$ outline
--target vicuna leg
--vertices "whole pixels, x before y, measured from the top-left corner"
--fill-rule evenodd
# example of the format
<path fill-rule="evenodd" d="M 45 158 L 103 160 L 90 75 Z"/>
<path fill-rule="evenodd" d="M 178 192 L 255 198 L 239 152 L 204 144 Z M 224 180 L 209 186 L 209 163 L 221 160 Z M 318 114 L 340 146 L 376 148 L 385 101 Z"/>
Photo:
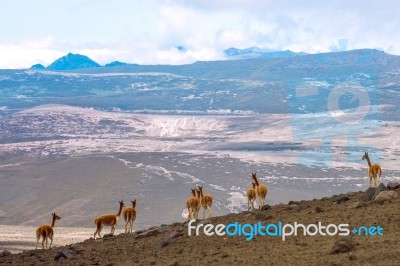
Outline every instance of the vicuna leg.
<path fill-rule="evenodd" d="M 211 207 L 209 206 L 207 207 L 208 211 L 208 215 L 209 213 L 208 218 L 212 217 L 211 216 Z"/>
<path fill-rule="evenodd" d="M 115 230 L 116 224 L 114 223 L 111 227 L 111 234 L 113 235 Z"/>
<path fill-rule="evenodd" d="M 259 210 L 261 210 L 261 209 L 264 205 L 265 197 L 260 197 L 260 201 L 258 202 L 260 202 L 259 206 Z"/>
<path fill-rule="evenodd" d="M 96 228 L 97 227 L 95 232 L 94 235 L 94 240 L 96 237 L 96 233 L 99 237 L 100 239 L 101 237 L 100 233 L 102 229 L 102 224 L 100 223 L 101 224 L 96 224 Z"/>
<path fill-rule="evenodd" d="M 36 248 L 34 249 L 37 249 L 38 243 L 40 239 L 40 235 L 37 234 L 37 239 Z"/>
<path fill-rule="evenodd" d="M 126 220 L 125 229 L 125 233 L 127 233 L 128 232 L 129 234 L 129 227 L 128 229 L 129 223 L 129 219 Z"/>
<path fill-rule="evenodd" d="M 50 238 L 51 242 L 50 240 L 50 246 L 49 248 L 50 250 L 52 245 L 53 239 L 52 235 Z"/>

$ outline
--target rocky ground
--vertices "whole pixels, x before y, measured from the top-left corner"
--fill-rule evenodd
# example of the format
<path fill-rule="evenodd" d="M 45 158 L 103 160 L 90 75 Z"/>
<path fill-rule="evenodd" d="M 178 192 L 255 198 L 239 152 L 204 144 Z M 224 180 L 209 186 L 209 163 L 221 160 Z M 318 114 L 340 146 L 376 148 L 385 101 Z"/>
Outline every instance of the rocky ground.
<path fill-rule="evenodd" d="M 400 243 L 400 185 L 388 184 L 387 188 L 383 185 L 376 189 L 371 188 L 364 192 L 356 192 L 308 201 L 291 202 L 272 206 L 262 211 L 249 211 L 201 220 L 197 223 L 209 224 L 250 223 L 282 223 L 323 224 L 349 224 L 349 230 L 363 226 L 380 226 L 383 230 L 383 236 L 360 236 L 350 232 L 350 236 L 290 236 L 283 242 L 281 237 L 257 236 L 248 242 L 243 236 L 215 236 L 208 237 L 203 234 L 199 236 L 188 236 L 188 223 L 179 223 L 146 229 L 130 234 L 122 234 L 114 236 L 105 236 L 101 239 L 88 239 L 83 242 L 55 248 L 50 250 L 32 250 L 17 254 L 11 254 L 6 251 L 0 252 L 0 265 L 166 265 L 257 265 L 385 265 L 400 265 L 399 247 Z"/>

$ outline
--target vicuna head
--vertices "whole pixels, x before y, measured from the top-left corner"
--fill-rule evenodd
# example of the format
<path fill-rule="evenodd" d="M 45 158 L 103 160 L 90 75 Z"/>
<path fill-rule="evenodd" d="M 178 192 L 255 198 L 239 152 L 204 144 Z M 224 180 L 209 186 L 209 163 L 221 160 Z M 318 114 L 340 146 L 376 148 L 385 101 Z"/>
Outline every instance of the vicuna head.
<path fill-rule="evenodd" d="M 132 205 L 132 208 L 135 208 L 136 206 L 136 199 L 133 201 L 131 201 Z"/>
<path fill-rule="evenodd" d="M 59 220 L 62 218 L 55 213 L 52 213 L 53 218 L 54 222 L 55 220 Z"/>
<path fill-rule="evenodd" d="M 198 186 L 198 190 L 202 196 L 203 193 L 202 188 L 203 190 L 203 186 Z"/>
<path fill-rule="evenodd" d="M 362 158 L 362 160 L 368 159 L 369 157 L 368 156 L 368 152 L 365 152 Z"/>
<path fill-rule="evenodd" d="M 253 181 L 252 184 L 253 189 L 257 188 L 256 187 L 256 185 Z"/>

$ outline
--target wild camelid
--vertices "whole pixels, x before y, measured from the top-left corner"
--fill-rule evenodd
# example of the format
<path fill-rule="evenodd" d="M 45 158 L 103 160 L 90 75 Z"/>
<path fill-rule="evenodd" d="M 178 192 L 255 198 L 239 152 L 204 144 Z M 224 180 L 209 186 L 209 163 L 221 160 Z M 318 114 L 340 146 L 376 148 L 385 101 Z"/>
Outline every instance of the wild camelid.
<path fill-rule="evenodd" d="M 200 206 L 200 202 L 197 196 L 196 195 L 196 189 L 191 189 L 192 196 L 187 200 L 186 205 L 187 208 L 189 213 L 188 214 L 188 220 L 195 219 L 196 221 L 198 217 L 198 213 Z"/>
<path fill-rule="evenodd" d="M 252 173 L 252 178 L 255 184 L 256 188 L 255 188 L 257 196 L 259 199 L 259 207 L 260 211 L 261 209 L 264 205 L 266 196 L 268 191 L 268 189 L 266 185 L 260 184 L 259 183 L 256 176 L 256 173 Z"/>
<path fill-rule="evenodd" d="M 54 231 L 53 229 L 55 225 L 55 221 L 60 219 L 62 218 L 55 214 L 57 213 L 52 213 L 52 221 L 51 225 L 43 224 L 45 225 L 40 225 L 36 230 L 36 235 L 37 239 L 36 248 L 36 250 L 41 236 L 43 238 L 42 243 L 42 248 L 45 249 L 44 246 L 44 241 L 46 241 L 46 248 L 47 250 L 48 242 L 48 237 L 51 240 L 49 248 L 50 250 L 53 240 Z"/>
<path fill-rule="evenodd" d="M 374 179 L 374 185 L 376 188 L 379 184 L 380 182 L 381 172 L 382 174 L 381 168 L 379 164 L 371 164 L 370 158 L 369 157 L 368 152 L 365 152 L 362 158 L 362 160 L 367 160 L 368 166 L 368 175 L 370 179 L 370 188 L 372 185 L 372 179 Z"/>
<path fill-rule="evenodd" d="M 131 201 L 132 205 L 132 208 L 128 208 L 124 209 L 123 214 L 123 215 L 125 222 L 125 233 L 132 233 L 133 223 L 136 218 L 136 199 L 133 201 Z"/>
<path fill-rule="evenodd" d="M 256 186 L 254 182 L 252 182 L 252 187 L 248 188 L 246 194 L 247 194 L 248 204 L 248 210 L 253 210 L 254 208 L 254 203 L 256 199 Z"/>
<path fill-rule="evenodd" d="M 203 195 L 203 186 L 199 186 L 198 189 L 198 190 L 200 197 L 201 205 L 203 208 L 203 219 L 205 219 L 205 211 L 208 210 L 208 218 L 212 217 L 211 216 L 211 207 L 213 200 L 213 196 L 212 198 L 211 194 L 207 194 Z"/>
<path fill-rule="evenodd" d="M 96 230 L 94 234 L 94 240 L 96 237 L 96 233 L 101 238 L 100 232 L 101 232 L 103 225 L 110 226 L 111 226 L 111 234 L 114 234 L 115 228 L 122 211 L 122 209 L 124 206 L 124 205 L 123 201 L 119 201 L 120 207 L 119 205 L 119 210 L 117 214 L 105 214 L 97 217 L 94 222 L 96 226 Z"/>

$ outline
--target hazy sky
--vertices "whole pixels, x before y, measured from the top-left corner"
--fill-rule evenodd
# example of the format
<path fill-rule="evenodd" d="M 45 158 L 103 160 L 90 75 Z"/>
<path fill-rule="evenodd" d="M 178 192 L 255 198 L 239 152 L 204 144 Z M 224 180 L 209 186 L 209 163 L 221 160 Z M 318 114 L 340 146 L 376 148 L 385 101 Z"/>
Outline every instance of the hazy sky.
<path fill-rule="evenodd" d="M 303 1 L 285 0 L 276 1 L 268 0 L 175 0 L 166 1 L 139 0 L 0 0 L 0 68 L 23 68 L 39 62 L 46 66 L 68 52 L 85 54 L 101 64 L 117 60 L 131 63 L 150 64 L 175 64 L 190 63 L 197 60 L 213 60 L 223 58 L 223 50 L 231 47 L 244 48 L 254 46 L 274 50 L 289 50 L 313 53 L 338 50 L 338 39 L 348 39 L 347 49 L 370 48 L 377 48 L 393 54 L 400 54 L 400 9 L 397 1 L 353 0 L 332 0 L 328 1 L 312 0 Z M 186 47 L 179 51 L 176 46 Z"/>

